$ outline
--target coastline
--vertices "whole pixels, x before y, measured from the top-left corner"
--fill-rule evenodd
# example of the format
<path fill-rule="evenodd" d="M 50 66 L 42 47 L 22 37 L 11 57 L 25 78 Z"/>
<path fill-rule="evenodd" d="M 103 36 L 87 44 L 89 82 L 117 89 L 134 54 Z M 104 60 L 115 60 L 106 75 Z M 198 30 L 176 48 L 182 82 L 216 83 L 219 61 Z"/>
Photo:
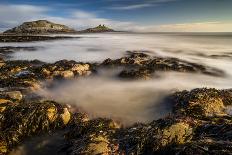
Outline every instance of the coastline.
<path fill-rule="evenodd" d="M 154 78 L 157 70 L 165 72 L 169 71 L 186 72 L 205 74 L 212 76 L 225 76 L 222 71 L 206 66 L 195 64 L 175 58 L 163 58 L 150 56 L 147 54 L 132 51 L 125 57 L 114 60 L 108 59 L 98 64 L 94 63 L 86 63 L 63 60 L 53 63 L 46 63 L 38 60 L 30 61 L 17 60 L 15 61 L 6 61 L 2 58 L 0 71 L 1 77 L 0 85 L 1 85 L 0 99 L 1 103 L 0 114 L 0 152 L 4 154 L 8 153 L 27 139 L 45 133 L 52 133 L 58 130 L 66 131 L 65 136 L 66 138 L 62 140 L 63 145 L 60 151 L 67 154 L 80 153 L 100 154 L 105 153 L 112 154 L 146 154 L 150 153 L 163 154 L 173 154 L 177 153 L 188 154 L 195 154 L 196 152 L 200 154 L 209 153 L 209 150 L 201 148 L 210 147 L 210 153 L 229 153 L 231 144 L 230 136 L 232 121 L 231 117 L 232 89 L 219 90 L 212 88 L 197 88 L 190 91 L 173 92 L 164 98 L 163 104 L 168 104 L 171 108 L 171 112 L 166 116 L 148 123 L 142 123 L 138 122 L 132 125 L 126 126 L 122 124 L 119 120 L 112 118 L 90 118 L 86 112 L 80 108 L 70 105 L 49 100 L 37 94 L 38 90 L 44 87 L 53 87 L 54 83 L 62 81 L 77 80 L 81 78 L 88 78 L 92 76 L 98 76 L 99 69 L 104 68 L 115 70 L 120 67 L 125 68 L 116 74 L 117 78 L 128 81 L 147 80 Z M 49 82 L 49 85 L 42 85 L 45 80 Z"/>

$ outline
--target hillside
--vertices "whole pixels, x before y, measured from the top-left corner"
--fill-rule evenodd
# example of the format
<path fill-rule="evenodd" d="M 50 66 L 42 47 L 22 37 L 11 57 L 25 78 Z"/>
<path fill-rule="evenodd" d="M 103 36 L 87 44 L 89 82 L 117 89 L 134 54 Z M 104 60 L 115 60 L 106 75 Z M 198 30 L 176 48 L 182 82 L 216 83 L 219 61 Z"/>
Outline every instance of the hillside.
<path fill-rule="evenodd" d="M 14 28 L 8 30 L 3 33 L 21 34 L 39 34 L 56 33 L 70 33 L 77 32 L 74 29 L 70 28 L 69 27 L 64 25 L 58 24 L 45 20 L 36 20 L 38 21 L 25 22 L 21 25 Z"/>

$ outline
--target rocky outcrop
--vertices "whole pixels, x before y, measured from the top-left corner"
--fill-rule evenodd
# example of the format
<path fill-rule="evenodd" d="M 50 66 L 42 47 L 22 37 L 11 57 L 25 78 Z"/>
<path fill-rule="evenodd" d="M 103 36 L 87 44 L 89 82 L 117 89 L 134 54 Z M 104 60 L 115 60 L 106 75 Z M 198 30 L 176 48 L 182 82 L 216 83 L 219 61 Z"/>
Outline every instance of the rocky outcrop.
<path fill-rule="evenodd" d="M 78 32 L 85 33 L 94 33 L 109 32 L 114 32 L 114 30 L 109 28 L 104 25 L 99 25 L 99 26 L 92 28 L 91 28 L 84 30 Z"/>
<path fill-rule="evenodd" d="M 33 102 L 29 104 L 22 102 L 14 102 L 12 103 L 9 102 L 3 106 L 5 106 L 4 110 L 0 110 L 0 154 L 7 153 L 12 148 L 18 144 L 24 139 L 33 135 L 51 131 L 62 128 L 68 124 L 71 118 L 71 114 L 68 109 L 68 108 L 60 104 L 50 101 L 37 102 Z M 0 104 L 2 109 L 3 104 Z"/>
<path fill-rule="evenodd" d="M 81 76 L 87 76 L 91 75 L 94 71 L 93 67 L 91 64 L 85 63 L 80 63 L 73 61 L 62 60 L 52 64 L 47 64 L 36 60 L 34 61 L 10 61 L 4 62 L 3 66 L 1 67 L 0 68 L 0 87 L 14 87 L 21 88 L 19 87 L 28 88 L 34 90 L 38 88 L 40 88 L 40 81 L 49 80 L 53 80 L 68 79 L 77 78 Z"/>
<path fill-rule="evenodd" d="M 68 27 L 64 25 L 53 23 L 49 21 L 45 20 L 36 20 L 38 21 L 25 22 L 21 25 L 6 31 L 3 33 L 12 34 L 39 34 L 56 33 L 72 33 L 76 32 L 75 30 Z"/>
<path fill-rule="evenodd" d="M 189 92 L 188 91 L 178 92 L 173 95 L 173 97 L 172 101 L 173 101 L 172 105 L 174 105 L 173 112 L 178 115 L 182 115 L 191 116 L 197 118 L 201 117 L 205 117 L 222 116 L 227 115 L 227 110 L 230 105 L 231 107 L 232 101 L 231 103 L 232 95 L 232 91 L 228 90 L 224 91 L 220 91 L 215 89 L 208 89 L 204 88 L 206 89 L 195 89 Z"/>
<path fill-rule="evenodd" d="M 173 105 L 173 114 L 162 119 L 156 120 L 146 124 L 138 123 L 127 128 L 123 128 L 117 123 L 112 120 L 102 119 L 90 120 L 81 126 L 76 123 L 71 128 L 68 135 L 69 142 L 68 154 L 146 154 L 197 154 L 201 155 L 210 154 L 231 154 L 232 141 L 231 137 L 232 127 L 231 115 L 225 112 L 227 106 L 232 104 L 231 99 L 232 99 L 231 90 L 225 90 L 207 89 L 197 89 L 190 91 L 184 91 L 176 93 L 168 97 L 166 101 Z M 191 111 L 194 113 L 186 113 L 190 109 L 194 109 L 197 111 Z M 222 100 L 222 102 L 217 102 L 218 98 Z M 226 108 L 218 108 L 222 106 Z M 196 110 L 195 107 L 199 107 Z M 221 113 L 225 113 L 222 116 Z"/>
<path fill-rule="evenodd" d="M 131 79 L 149 79 L 155 76 L 156 71 L 172 71 L 181 72 L 196 73 L 200 73 L 213 76 L 225 76 L 225 74 L 223 71 L 216 68 L 211 67 L 198 64 L 179 59 L 170 57 L 153 57 L 143 53 L 135 52 L 128 52 L 128 56 L 127 57 L 123 57 L 115 60 L 107 59 L 100 65 L 103 67 L 120 67 L 124 69 L 117 75 L 122 78 Z"/>
<path fill-rule="evenodd" d="M 123 71 L 119 73 L 120 77 L 132 79 L 141 78 L 152 78 L 156 71 L 165 71 L 194 72 L 216 76 L 222 71 L 213 68 L 192 63 L 174 58 L 153 57 L 143 53 L 131 53 L 130 55 L 116 60 L 107 59 L 103 63 L 97 64 L 85 63 L 63 60 L 53 63 L 45 63 L 37 60 L 33 61 L 7 61 L 1 60 L 0 75 L 0 154 L 6 154 L 12 149 L 23 142 L 29 137 L 33 139 L 34 136 L 43 133 L 51 133 L 57 130 L 66 131 L 64 143 L 67 145 L 60 146 L 58 152 L 62 151 L 65 154 L 138 154 L 195 154 L 203 155 L 208 154 L 231 154 L 232 142 L 231 134 L 232 132 L 232 118 L 231 114 L 232 98 L 232 90 L 222 90 L 202 88 L 194 89 L 190 91 L 184 91 L 176 92 L 168 96 L 163 100 L 164 104 L 170 105 L 172 111 L 169 115 L 157 120 L 156 117 L 151 123 L 137 123 L 131 126 L 123 127 L 119 122 L 112 119 L 102 118 L 89 119 L 88 115 L 83 112 L 79 107 L 74 107 L 67 105 L 70 103 L 58 103 L 54 101 L 49 101 L 32 91 L 41 87 L 40 82 L 48 80 L 51 83 L 62 80 L 68 80 L 93 75 L 98 76 L 97 71 L 103 67 L 112 69 L 121 68 Z"/>
<path fill-rule="evenodd" d="M 58 129 L 68 131 L 65 135 L 66 139 L 65 144 L 61 151 L 67 154 L 154 154 L 220 154 L 231 154 L 231 148 L 232 116 L 228 110 L 232 104 L 232 90 L 226 90 L 208 89 L 204 88 L 202 89 L 195 89 L 191 91 L 186 91 L 176 92 L 163 100 L 173 108 L 172 113 L 164 118 L 150 122 L 145 124 L 139 123 L 133 125 L 125 128 L 118 122 L 111 119 L 101 118 L 93 119 L 89 119 L 87 115 L 78 109 L 73 112 L 70 107 L 53 101 L 44 101 L 44 99 L 36 100 L 36 98 L 27 100 L 20 90 L 2 90 L 0 93 L 0 154 L 6 154 L 13 148 L 30 137 L 44 133 L 56 131 Z M 34 77 L 37 74 L 45 78 L 52 78 L 53 72 L 66 70 L 73 71 L 74 76 L 81 76 L 86 74 L 89 70 L 91 65 L 67 61 L 60 61 L 54 64 L 44 64 L 38 67 L 38 72 L 34 72 Z M 30 81 L 30 74 L 26 74 L 21 77 L 22 81 Z M 29 69 L 31 67 L 25 64 L 12 72 L 14 73 L 23 68 Z M 12 83 L 10 89 L 17 89 L 18 85 L 18 80 Z M 46 75 L 41 75 L 40 70 L 46 68 Z M 57 150 L 59 153 L 61 150 Z"/>

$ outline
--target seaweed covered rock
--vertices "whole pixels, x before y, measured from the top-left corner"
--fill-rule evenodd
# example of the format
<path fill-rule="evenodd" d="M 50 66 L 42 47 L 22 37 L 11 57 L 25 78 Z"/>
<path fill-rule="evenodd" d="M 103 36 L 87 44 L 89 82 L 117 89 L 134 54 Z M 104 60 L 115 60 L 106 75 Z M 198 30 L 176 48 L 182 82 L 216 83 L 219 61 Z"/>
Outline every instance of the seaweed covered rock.
<path fill-rule="evenodd" d="M 33 61 L 8 61 L 4 62 L 4 64 L 0 69 L 0 87 L 3 88 L 15 88 L 15 90 L 26 89 L 29 91 L 33 90 L 32 91 L 40 89 L 43 85 L 41 83 L 47 80 L 54 81 L 52 80 L 66 79 L 70 79 L 81 76 L 86 76 L 90 75 L 93 71 L 93 68 L 91 64 L 85 63 L 80 63 L 73 61 L 62 60 L 55 63 L 48 64 L 35 60 Z"/>
<path fill-rule="evenodd" d="M 133 70 L 135 69 L 125 70 L 121 71 L 118 76 L 121 78 L 128 79 L 145 79 L 143 80 L 151 79 L 153 72 L 151 70 L 144 68 L 138 68 L 140 69 L 137 69 Z"/>
<path fill-rule="evenodd" d="M 0 68 L 4 66 L 5 65 L 5 61 L 0 57 Z"/>
<path fill-rule="evenodd" d="M 228 89 L 228 91 L 224 90 L 222 91 L 214 89 L 208 89 L 205 88 L 201 89 L 195 89 L 189 92 L 188 91 L 184 91 L 175 93 L 172 97 L 173 107 L 174 105 L 173 111 L 175 114 L 180 115 L 191 116 L 200 118 L 205 117 L 221 115 L 226 115 L 226 106 L 230 105 L 232 104 L 231 99 L 231 93 Z"/>
<path fill-rule="evenodd" d="M 40 78 L 62 78 L 66 79 L 73 78 L 79 76 L 86 76 L 91 74 L 93 70 L 90 64 L 86 63 L 78 63 L 74 61 L 61 60 L 53 64 L 46 64 L 40 67 L 34 69 L 33 73 L 34 72 L 40 76 Z"/>
<path fill-rule="evenodd" d="M 101 64 L 101 66 L 106 67 L 123 67 L 123 72 L 119 73 L 119 77 L 125 78 L 136 79 L 150 79 L 147 77 L 152 77 L 156 71 L 175 71 L 180 72 L 199 73 L 214 76 L 225 76 L 225 73 L 221 70 L 211 67 L 198 64 L 190 62 L 175 58 L 167 57 L 153 57 L 143 53 L 133 52 L 129 52 L 129 56 L 120 58 L 115 60 L 107 59 Z"/>
<path fill-rule="evenodd" d="M 44 132 L 52 131 L 59 128 L 63 128 L 67 124 L 71 118 L 71 115 L 67 108 L 67 107 L 61 105 L 55 102 L 51 101 L 45 101 L 43 102 L 21 103 L 14 105 L 10 105 L 6 106 L 5 110 L 0 113 L 0 142 L 1 146 L 0 153 L 5 153 L 9 151 L 13 147 L 18 144 L 26 138 L 30 136 Z"/>
<path fill-rule="evenodd" d="M 126 154 L 153 154 L 158 153 L 162 150 L 164 150 L 170 146 L 173 145 L 178 145 L 183 144 L 190 141 L 193 135 L 193 129 L 191 125 L 191 124 L 184 120 L 178 120 L 174 118 L 165 118 L 167 119 L 162 119 L 155 121 L 152 122 L 148 124 L 137 124 L 124 130 L 117 133 L 120 138 L 119 139 L 120 146 L 120 150 Z"/>
<path fill-rule="evenodd" d="M 193 155 L 197 154 L 202 155 L 220 155 L 218 154 L 230 155 L 232 151 L 232 139 L 231 135 L 232 129 L 232 121 L 231 116 L 227 116 L 225 117 L 216 117 L 207 121 L 205 121 L 201 124 L 196 127 L 193 139 L 191 141 L 181 145 L 177 145 L 175 146 L 169 147 L 169 149 L 164 152 L 161 153 L 165 154 L 179 154 L 188 155 L 186 154 Z"/>
<path fill-rule="evenodd" d="M 85 122 L 82 124 L 76 124 L 67 135 L 67 139 L 68 138 L 70 142 L 68 152 L 68 154 L 72 155 L 77 154 L 95 155 L 102 154 L 117 154 L 118 148 L 119 150 L 118 145 L 113 136 L 120 126 L 115 122 L 113 120 L 107 119 L 98 119 L 90 120 Z"/>
<path fill-rule="evenodd" d="M 22 101 L 21 100 L 23 99 L 23 96 L 21 92 L 19 91 L 3 91 L 1 92 L 0 90 L 0 97 L 3 98 L 8 98 L 12 100 Z"/>

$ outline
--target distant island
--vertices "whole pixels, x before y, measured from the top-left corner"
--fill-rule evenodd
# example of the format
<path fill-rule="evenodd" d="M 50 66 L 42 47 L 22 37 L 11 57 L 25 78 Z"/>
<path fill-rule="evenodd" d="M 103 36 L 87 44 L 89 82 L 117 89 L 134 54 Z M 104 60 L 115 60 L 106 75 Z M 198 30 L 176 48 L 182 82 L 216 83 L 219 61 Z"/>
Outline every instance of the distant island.
<path fill-rule="evenodd" d="M 89 28 L 85 30 L 80 31 L 78 32 L 87 33 L 92 33 L 107 32 L 114 32 L 114 30 L 109 28 L 104 25 L 99 24 L 101 25 L 98 26 L 93 28 Z"/>
<path fill-rule="evenodd" d="M 95 33 L 110 32 L 114 32 L 114 30 L 105 26 L 100 24 L 99 26 L 93 28 L 89 28 L 85 30 L 78 31 L 71 28 L 65 25 L 55 23 L 45 20 L 39 20 L 35 21 L 25 22 L 24 23 L 18 26 L 8 30 L 4 31 L 3 34 L 48 34 L 67 33 Z"/>

